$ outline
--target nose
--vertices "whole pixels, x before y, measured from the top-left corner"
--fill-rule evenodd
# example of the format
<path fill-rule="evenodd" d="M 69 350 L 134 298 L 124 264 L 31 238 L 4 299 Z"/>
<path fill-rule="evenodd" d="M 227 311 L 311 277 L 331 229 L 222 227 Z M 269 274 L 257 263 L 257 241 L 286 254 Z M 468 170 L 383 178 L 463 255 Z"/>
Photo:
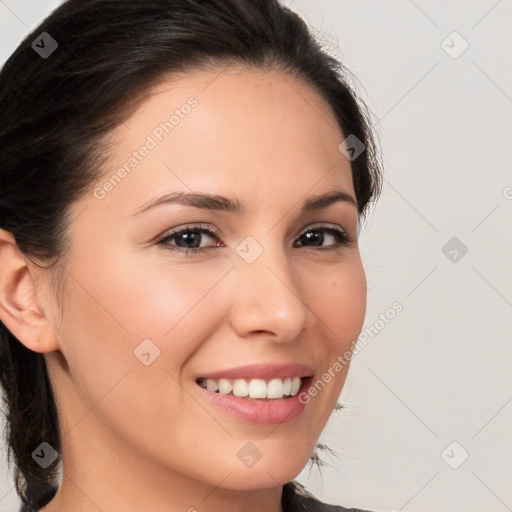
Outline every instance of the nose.
<path fill-rule="evenodd" d="M 257 333 L 264 334 L 271 337 L 272 341 L 281 343 L 298 338 L 305 326 L 310 311 L 306 303 L 305 292 L 300 274 L 291 264 L 282 247 L 278 248 L 265 247 L 262 253 L 252 262 L 238 255 L 235 259 L 234 271 L 231 273 L 233 297 L 233 306 L 230 312 L 231 325 L 240 337 L 250 337 Z"/>

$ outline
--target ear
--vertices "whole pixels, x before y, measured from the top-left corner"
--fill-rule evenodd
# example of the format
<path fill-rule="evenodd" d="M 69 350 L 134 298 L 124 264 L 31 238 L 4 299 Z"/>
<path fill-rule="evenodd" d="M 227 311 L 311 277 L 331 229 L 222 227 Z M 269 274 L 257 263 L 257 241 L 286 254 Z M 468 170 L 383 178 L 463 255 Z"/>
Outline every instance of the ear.
<path fill-rule="evenodd" d="M 52 352 L 59 349 L 58 342 L 52 327 L 37 299 L 37 277 L 35 269 L 27 267 L 27 258 L 19 251 L 14 238 L 10 232 L 0 229 L 0 319 L 10 332 L 28 349 L 41 353 Z"/>

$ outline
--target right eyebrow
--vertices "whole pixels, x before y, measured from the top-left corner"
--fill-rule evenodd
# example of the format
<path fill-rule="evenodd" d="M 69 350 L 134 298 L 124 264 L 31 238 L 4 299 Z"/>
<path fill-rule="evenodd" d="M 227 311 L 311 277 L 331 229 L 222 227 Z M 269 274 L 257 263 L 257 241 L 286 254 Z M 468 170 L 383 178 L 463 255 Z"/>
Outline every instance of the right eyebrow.
<path fill-rule="evenodd" d="M 232 199 L 222 196 L 213 194 L 199 193 L 173 192 L 152 200 L 138 208 L 134 215 L 138 215 L 152 208 L 165 204 L 179 204 L 209 210 L 225 211 L 230 213 L 243 214 L 246 212 L 246 208 L 242 205 L 238 199 Z M 325 194 L 309 197 L 304 203 L 302 207 L 302 212 L 309 212 L 325 208 L 337 202 L 347 202 L 357 208 L 356 200 L 348 193 L 340 189 L 335 189 Z"/>

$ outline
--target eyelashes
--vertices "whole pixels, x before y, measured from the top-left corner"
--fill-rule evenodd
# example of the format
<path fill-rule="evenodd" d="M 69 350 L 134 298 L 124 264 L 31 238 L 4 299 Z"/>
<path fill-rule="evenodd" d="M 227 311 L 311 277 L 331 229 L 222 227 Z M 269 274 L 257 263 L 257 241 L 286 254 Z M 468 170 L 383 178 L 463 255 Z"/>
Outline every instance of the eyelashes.
<path fill-rule="evenodd" d="M 208 249 L 212 249 L 214 247 L 205 247 L 183 248 L 178 246 L 174 246 L 170 243 L 173 239 L 177 239 L 184 234 L 195 235 L 187 243 L 196 242 L 201 237 L 197 236 L 205 234 L 212 238 L 220 239 L 220 235 L 218 231 L 212 228 L 198 227 L 199 226 L 191 227 L 185 227 L 172 231 L 159 240 L 156 244 L 162 244 L 168 250 L 183 252 L 187 254 L 190 253 L 201 253 Z"/>
<path fill-rule="evenodd" d="M 217 230 L 209 226 L 199 225 L 193 226 L 185 226 L 167 233 L 157 240 L 157 245 L 161 245 L 167 250 L 180 253 L 187 255 L 201 254 L 209 250 L 213 250 L 217 247 L 224 247 L 218 244 L 211 246 L 201 247 L 201 242 L 206 237 L 220 241 L 220 235 Z M 328 224 L 326 225 L 315 225 L 309 227 L 301 233 L 297 239 L 301 244 L 297 246 L 294 242 L 294 247 L 303 247 L 316 249 L 320 251 L 333 250 L 341 250 L 355 241 L 340 227 L 334 224 Z M 336 241 L 336 245 L 321 245 L 327 239 L 332 238 Z M 172 241 L 192 245 L 195 247 L 182 247 Z M 305 245 L 312 242 L 315 244 L 320 243 L 320 245 Z M 307 236 L 313 234 L 315 236 Z"/>

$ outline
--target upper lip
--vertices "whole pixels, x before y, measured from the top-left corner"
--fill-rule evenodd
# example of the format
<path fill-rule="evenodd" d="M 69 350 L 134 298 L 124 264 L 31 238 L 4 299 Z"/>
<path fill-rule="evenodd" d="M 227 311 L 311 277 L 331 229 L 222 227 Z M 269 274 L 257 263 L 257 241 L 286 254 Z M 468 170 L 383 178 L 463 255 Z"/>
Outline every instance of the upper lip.
<path fill-rule="evenodd" d="M 313 374 L 313 370 L 309 366 L 299 363 L 291 363 L 289 364 L 256 364 L 248 365 L 232 368 L 201 374 L 198 378 L 211 379 L 217 379 L 224 378 L 232 380 L 237 379 L 247 379 L 249 380 L 257 378 L 267 380 L 278 378 L 284 379 L 288 377 L 308 377 Z"/>

